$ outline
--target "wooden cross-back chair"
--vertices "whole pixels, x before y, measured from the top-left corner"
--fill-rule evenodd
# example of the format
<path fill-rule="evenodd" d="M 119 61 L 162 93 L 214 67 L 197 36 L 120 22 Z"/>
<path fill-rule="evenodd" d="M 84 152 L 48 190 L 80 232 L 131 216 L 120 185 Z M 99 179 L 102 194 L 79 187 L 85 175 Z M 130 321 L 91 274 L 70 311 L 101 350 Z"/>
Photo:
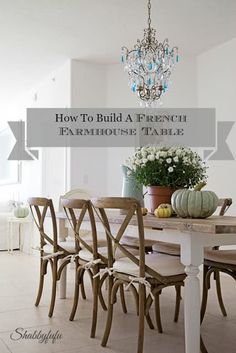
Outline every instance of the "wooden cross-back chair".
<path fill-rule="evenodd" d="M 36 197 L 28 198 L 28 201 L 33 218 L 40 235 L 40 275 L 39 286 L 35 306 L 39 305 L 42 295 L 44 283 L 44 278 L 47 273 L 47 266 L 49 262 L 50 264 L 52 272 L 52 283 L 51 298 L 48 317 L 51 317 L 53 314 L 56 296 L 56 284 L 60 277 L 61 273 L 64 268 L 71 260 L 78 250 L 78 242 L 58 242 L 57 222 L 53 203 L 51 199 Z M 50 232 L 46 232 L 46 220 L 51 223 L 51 228 Z M 59 266 L 58 260 L 63 260 Z"/>
<path fill-rule="evenodd" d="M 75 283 L 74 298 L 72 310 L 70 316 L 70 320 L 73 321 L 75 316 L 78 305 L 80 285 L 81 285 L 81 292 L 83 289 L 83 277 L 86 270 L 89 275 L 91 280 L 93 291 L 93 306 L 92 323 L 90 337 L 94 339 L 96 331 L 98 306 L 98 300 L 99 298 L 102 308 L 107 311 L 107 309 L 102 292 L 102 287 L 104 282 L 108 275 L 105 270 L 104 273 L 100 278 L 100 271 L 105 269 L 108 265 L 107 246 L 104 246 L 104 240 L 100 241 L 96 226 L 96 225 L 93 211 L 90 200 L 68 199 L 61 200 L 65 213 L 73 231 L 75 238 L 78 242 L 79 251 L 78 252 L 78 266 L 77 266 Z M 123 285 L 120 285 L 120 297 L 123 311 L 126 313 L 127 311 L 124 294 L 124 290 Z M 85 230 L 80 231 L 84 220 L 89 220 L 90 226 L 89 232 Z M 120 252 L 117 256 L 123 256 Z"/>
<path fill-rule="evenodd" d="M 102 341 L 102 346 L 106 346 L 109 336 L 111 328 L 113 315 L 113 306 L 116 301 L 116 293 L 121 283 L 125 284 L 135 293 L 135 283 L 138 284 L 138 292 L 135 294 L 138 302 L 138 318 L 139 322 L 138 345 L 137 353 L 142 353 L 144 341 L 144 325 L 145 317 L 150 328 L 154 328 L 149 314 L 149 310 L 153 300 L 157 299 L 159 291 L 166 287 L 183 285 L 186 276 L 184 272 L 184 267 L 180 262 L 180 258 L 162 254 L 145 254 L 145 243 L 143 221 L 140 203 L 135 199 L 114 197 L 112 198 L 98 198 L 92 200 L 95 213 L 104 227 L 107 236 L 108 258 L 108 267 L 107 271 L 109 274 L 108 288 L 109 292 L 108 312 L 106 325 Z M 122 238 L 133 216 L 137 218 L 137 228 L 139 243 L 139 256 L 134 256 L 129 248 L 125 247 L 122 243 Z M 123 223 L 118 227 L 120 228 L 113 233 L 109 220 L 109 209 L 117 210 L 126 209 L 127 213 L 124 217 Z M 123 253 L 124 257 L 117 259 L 115 254 L 118 250 Z M 159 321 L 159 308 L 157 304 L 156 311 L 157 326 Z"/>
<path fill-rule="evenodd" d="M 98 297 L 104 310 L 107 310 L 102 294 L 102 285 L 106 277 L 101 278 L 97 275 L 101 269 L 104 269 L 107 265 L 107 257 L 102 252 L 103 248 L 98 248 L 97 231 L 93 211 L 89 200 L 73 199 L 62 199 L 61 203 L 72 229 L 79 248 L 78 255 L 78 264 L 76 272 L 74 296 L 74 300 L 72 310 L 70 316 L 70 320 L 73 321 L 77 309 L 79 296 L 80 285 L 83 285 L 83 276 L 86 270 L 87 271 L 91 280 L 93 291 L 93 302 L 92 323 L 90 337 L 95 338 L 97 320 L 98 304 Z M 84 237 L 84 232 L 81 233 L 81 226 L 86 215 L 88 216 L 90 227 L 90 239 L 88 236 Z M 101 250 L 101 253 L 98 251 Z"/>
<path fill-rule="evenodd" d="M 207 306 L 208 292 L 210 288 L 210 283 L 211 275 L 213 274 L 216 281 L 216 287 L 218 300 L 220 307 L 223 316 L 228 316 L 224 305 L 223 300 L 221 289 L 220 278 L 220 272 L 225 273 L 229 275 L 236 280 L 236 250 L 222 250 L 218 247 L 214 247 L 213 250 L 207 249 L 204 254 L 203 280 L 203 291 L 201 313 L 201 322 L 203 321 Z M 232 203 L 232 199 L 228 199 L 228 204 L 222 202 L 222 207 L 225 207 L 226 211 Z"/>

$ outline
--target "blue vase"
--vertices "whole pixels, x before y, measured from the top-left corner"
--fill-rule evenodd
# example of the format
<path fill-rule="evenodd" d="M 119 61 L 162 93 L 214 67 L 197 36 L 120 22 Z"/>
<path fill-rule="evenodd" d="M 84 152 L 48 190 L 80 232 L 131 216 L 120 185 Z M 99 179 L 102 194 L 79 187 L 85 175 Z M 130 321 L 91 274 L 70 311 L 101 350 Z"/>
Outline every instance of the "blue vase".
<path fill-rule="evenodd" d="M 125 197 L 131 197 L 137 199 L 140 203 L 142 208 L 143 207 L 144 207 L 143 188 L 143 186 L 137 183 L 134 177 L 132 176 L 127 175 L 128 171 L 130 170 L 127 166 L 123 165 L 121 165 L 121 167 L 123 174 L 123 179 L 122 196 Z"/>

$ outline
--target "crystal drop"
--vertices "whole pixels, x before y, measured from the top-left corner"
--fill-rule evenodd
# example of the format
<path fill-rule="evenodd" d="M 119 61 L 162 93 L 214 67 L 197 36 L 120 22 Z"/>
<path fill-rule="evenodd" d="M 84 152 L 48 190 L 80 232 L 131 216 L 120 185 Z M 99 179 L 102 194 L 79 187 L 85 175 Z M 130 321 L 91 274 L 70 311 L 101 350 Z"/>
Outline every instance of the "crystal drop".
<path fill-rule="evenodd" d="M 176 57 L 176 61 L 178 64 L 179 60 L 179 55 L 177 55 Z"/>
<path fill-rule="evenodd" d="M 136 84 L 135 82 L 134 82 L 131 87 L 132 91 L 135 92 L 136 92 L 136 87 L 137 89 Z"/>
<path fill-rule="evenodd" d="M 153 67 L 152 63 L 150 63 L 152 62 L 148 63 L 147 67 L 149 71 L 151 71 Z"/>
<path fill-rule="evenodd" d="M 148 78 L 147 83 L 150 87 L 152 83 L 152 79 L 150 78 Z"/>

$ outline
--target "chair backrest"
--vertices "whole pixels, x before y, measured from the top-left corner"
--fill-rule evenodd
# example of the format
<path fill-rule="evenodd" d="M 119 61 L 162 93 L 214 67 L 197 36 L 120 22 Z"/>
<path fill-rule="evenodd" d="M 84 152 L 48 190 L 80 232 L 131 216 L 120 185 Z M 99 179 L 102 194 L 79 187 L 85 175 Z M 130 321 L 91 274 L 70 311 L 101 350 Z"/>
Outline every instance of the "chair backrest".
<path fill-rule="evenodd" d="M 32 216 L 40 234 L 40 248 L 43 253 L 43 248 L 46 244 L 50 244 L 53 248 L 54 252 L 58 251 L 57 225 L 55 212 L 52 200 L 47 198 L 34 197 L 28 199 L 28 201 Z M 46 218 L 51 221 L 52 227 L 52 234 L 45 234 L 45 224 Z"/>
<path fill-rule="evenodd" d="M 61 203 L 72 229 L 79 248 L 83 247 L 90 252 L 93 256 L 93 261 L 100 258 L 103 262 L 107 262 L 107 258 L 99 254 L 98 250 L 97 233 L 95 220 L 93 211 L 90 200 L 76 199 L 66 199 L 62 198 Z M 81 236 L 80 231 L 83 220 L 90 221 L 91 231 L 87 233 L 92 236 L 87 238 L 83 236 Z M 90 239 L 92 241 L 92 245 L 91 243 Z"/>
<path fill-rule="evenodd" d="M 63 211 L 63 207 L 61 203 L 62 199 L 74 199 L 89 200 L 91 197 L 91 195 L 89 191 L 82 189 L 81 189 L 77 188 L 79 189 L 74 189 L 69 191 L 63 195 L 60 196 L 59 203 L 59 208 L 58 208 L 60 212 Z"/>
<path fill-rule="evenodd" d="M 219 208 L 220 206 L 219 216 L 223 216 L 227 211 L 231 205 L 232 203 L 232 199 L 230 198 L 221 198 L 223 199 L 219 199 L 218 206 Z"/>
<path fill-rule="evenodd" d="M 133 198 L 119 197 L 105 197 L 101 198 L 91 199 L 95 214 L 103 225 L 106 234 L 108 251 L 108 265 L 111 269 L 115 260 L 115 253 L 118 248 L 124 255 L 124 257 L 127 257 L 139 267 L 139 277 L 145 277 L 145 273 L 148 273 L 152 276 L 154 276 L 160 280 L 163 280 L 163 277 L 145 264 L 145 251 L 144 232 L 143 219 L 140 202 Z M 137 229 L 139 240 L 139 258 L 135 257 L 129 249 L 123 245 L 121 240 L 124 233 L 134 216 L 136 217 L 137 223 Z M 114 232 L 111 229 L 109 221 L 109 210 L 127 210 L 127 212 L 124 216 L 123 222 L 119 225 L 119 229 Z"/>

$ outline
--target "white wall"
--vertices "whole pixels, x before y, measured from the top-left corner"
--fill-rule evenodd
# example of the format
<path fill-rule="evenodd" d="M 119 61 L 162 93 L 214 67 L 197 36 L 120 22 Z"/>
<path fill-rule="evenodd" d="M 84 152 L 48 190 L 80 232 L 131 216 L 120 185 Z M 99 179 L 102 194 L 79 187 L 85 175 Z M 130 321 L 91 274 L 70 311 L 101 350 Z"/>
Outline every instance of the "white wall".
<path fill-rule="evenodd" d="M 70 189 L 80 188 L 87 189 L 94 195 L 106 195 L 108 179 L 107 174 L 107 148 L 71 148 L 70 157 Z M 105 65 L 87 63 L 76 60 L 71 60 L 71 108 L 97 108 L 106 106 L 106 84 L 107 74 Z"/>
<path fill-rule="evenodd" d="M 198 98 L 199 107 L 212 107 L 216 108 L 216 117 L 218 121 L 236 121 L 235 108 L 235 100 L 236 64 L 236 38 L 203 54 L 198 57 Z M 215 191 L 220 197 L 232 197 L 234 202 L 229 211 L 229 214 L 236 214 L 236 165 L 235 161 L 208 161 L 207 163 L 209 166 L 208 173 L 209 175 L 208 188 Z M 227 141 L 236 159 L 236 142 L 235 140 L 236 126 L 234 126 L 229 136 Z"/>
<path fill-rule="evenodd" d="M 0 187 L 1 198 L 12 198 L 13 195 L 23 201 L 26 201 L 29 196 L 43 196 L 52 197 L 57 204 L 58 200 L 58 194 L 65 192 L 68 187 L 66 184 L 67 181 L 64 172 L 66 169 L 66 153 L 65 149 L 60 148 L 52 148 L 50 149 L 41 149 L 38 160 L 22 162 L 22 182 L 18 184 Z M 9 108 L 8 115 L 8 119 L 13 120 L 26 120 L 26 108 L 31 107 L 68 107 L 70 103 L 70 61 L 67 61 L 64 65 L 57 69 L 52 74 L 41 81 L 30 92 L 26 93 L 20 97 L 18 102 L 16 102 Z"/>
<path fill-rule="evenodd" d="M 52 108 L 56 107 L 61 108 L 70 107 L 71 88 L 70 81 L 70 75 L 71 65 L 69 59 L 68 61 L 43 80 L 28 94 L 27 107 L 46 108 Z M 59 201 L 59 196 L 67 191 L 70 187 L 67 175 L 67 167 L 68 151 L 64 148 L 41 148 L 41 155 L 41 195 L 47 197 L 52 198 L 56 207 Z"/>

